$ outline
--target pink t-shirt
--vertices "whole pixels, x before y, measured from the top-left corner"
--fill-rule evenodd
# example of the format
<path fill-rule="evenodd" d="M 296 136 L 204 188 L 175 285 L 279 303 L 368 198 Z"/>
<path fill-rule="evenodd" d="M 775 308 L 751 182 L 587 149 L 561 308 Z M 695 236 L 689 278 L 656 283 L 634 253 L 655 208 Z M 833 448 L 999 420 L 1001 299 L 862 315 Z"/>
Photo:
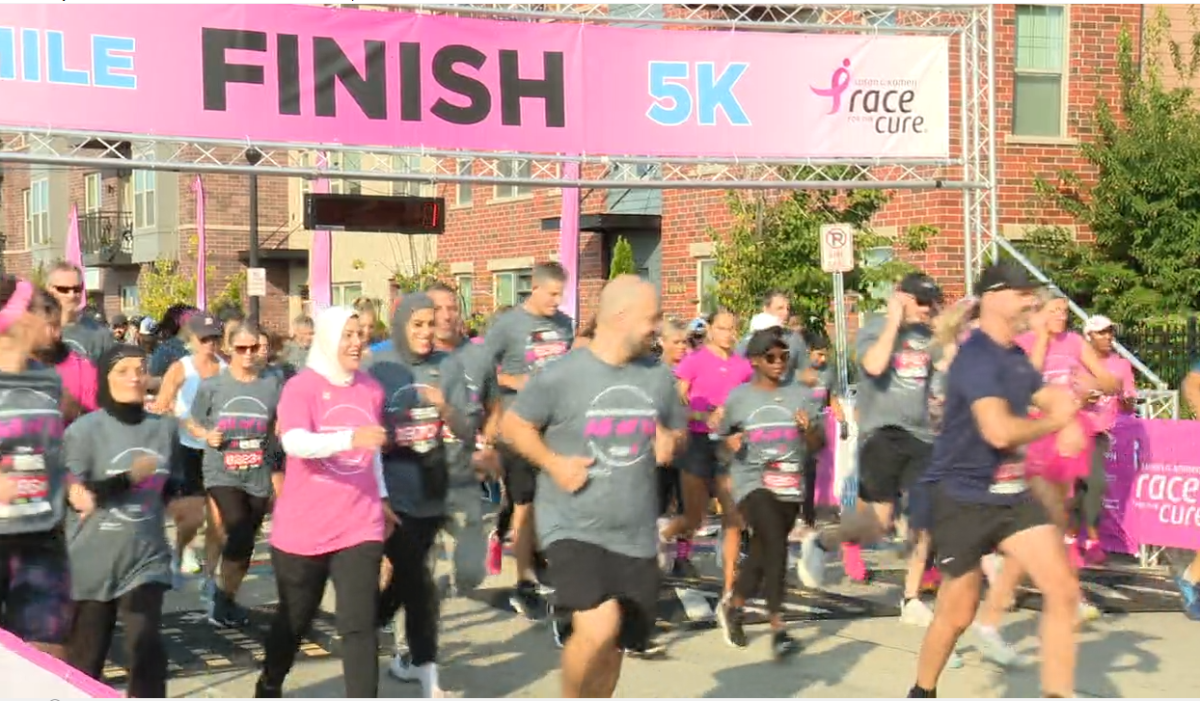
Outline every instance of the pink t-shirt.
<path fill-rule="evenodd" d="M 1084 339 L 1079 334 L 1069 331 L 1056 335 L 1050 339 L 1042 369 L 1043 380 L 1046 385 L 1059 386 L 1074 390 L 1075 379 L 1078 373 L 1082 371 L 1082 358 Z M 1031 358 L 1036 341 L 1036 336 L 1032 331 L 1016 337 L 1016 342 Z"/>
<path fill-rule="evenodd" d="M 64 359 L 56 365 L 55 369 L 62 381 L 64 389 L 74 397 L 79 403 L 84 412 L 91 412 L 97 410 L 97 371 L 94 364 L 87 358 L 70 350 Z"/>
<path fill-rule="evenodd" d="M 1102 358 L 1102 362 L 1106 369 L 1119 381 L 1122 390 L 1116 395 L 1103 395 L 1088 409 L 1092 416 L 1092 426 L 1096 432 L 1108 432 L 1112 430 L 1121 412 L 1121 399 L 1136 396 L 1136 386 L 1132 367 L 1130 362 L 1115 353 L 1111 353 L 1106 357 Z"/>
<path fill-rule="evenodd" d="M 308 556 L 327 554 L 371 541 L 383 542 L 384 523 L 380 492 L 374 464 L 375 450 L 352 450 L 321 459 L 307 459 L 287 455 L 282 493 L 274 508 L 270 543 L 286 553 Z M 280 436 L 296 429 L 314 433 L 330 433 L 370 425 L 380 425 L 385 395 L 379 384 L 367 374 L 358 371 L 348 386 L 335 385 L 311 369 L 305 369 L 285 384 L 278 406 L 277 423 Z"/>
<path fill-rule="evenodd" d="M 690 413 L 689 428 L 692 433 L 708 434 L 707 415 L 722 405 L 733 388 L 748 381 L 753 375 L 752 366 L 746 358 L 732 353 L 728 359 L 722 359 L 706 347 L 702 346 L 684 357 L 674 369 L 676 377 L 689 383 L 688 399 Z"/>

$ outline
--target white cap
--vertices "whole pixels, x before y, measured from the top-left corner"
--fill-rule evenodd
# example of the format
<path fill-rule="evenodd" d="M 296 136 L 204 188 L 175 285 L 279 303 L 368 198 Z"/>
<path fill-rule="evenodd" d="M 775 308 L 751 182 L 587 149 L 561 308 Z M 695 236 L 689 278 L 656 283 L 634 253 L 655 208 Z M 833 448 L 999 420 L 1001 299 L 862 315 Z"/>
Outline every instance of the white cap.
<path fill-rule="evenodd" d="M 139 333 L 142 335 L 152 335 L 157 332 L 157 325 L 153 319 L 149 317 L 146 317 L 141 320 L 139 328 Z"/>
<path fill-rule="evenodd" d="M 1100 315 L 1093 315 L 1085 322 L 1084 329 L 1085 334 L 1090 334 L 1100 332 L 1114 327 L 1114 322 L 1106 316 Z"/>
<path fill-rule="evenodd" d="M 753 317 L 750 323 L 750 330 L 752 333 L 783 326 L 777 317 L 772 314 L 763 312 L 758 314 Z"/>

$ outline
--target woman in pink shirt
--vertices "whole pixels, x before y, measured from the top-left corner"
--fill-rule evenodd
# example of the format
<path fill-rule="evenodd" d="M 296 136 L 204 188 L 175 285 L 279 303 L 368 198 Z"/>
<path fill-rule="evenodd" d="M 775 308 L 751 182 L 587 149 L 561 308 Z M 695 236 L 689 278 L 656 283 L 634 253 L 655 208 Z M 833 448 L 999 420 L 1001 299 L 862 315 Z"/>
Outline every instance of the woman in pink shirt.
<path fill-rule="evenodd" d="M 719 409 L 733 388 L 748 381 L 754 375 L 750 362 L 734 352 L 737 339 L 737 318 L 731 311 L 719 310 L 708 319 L 706 342 L 684 357 L 675 368 L 681 398 L 689 407 L 689 446 L 676 467 L 681 471 L 684 514 L 673 519 L 660 521 L 660 541 L 664 551 L 667 543 L 678 538 L 685 539 L 676 550 L 676 569 L 688 569 L 689 552 L 686 544 L 699 526 L 711 497 L 715 495 L 721 506 L 723 533 L 724 592 L 731 592 L 734 584 L 741 537 L 736 507 L 732 499 L 728 470 L 717 451 L 719 441 L 712 437 L 719 422 Z M 664 554 L 660 559 L 662 565 L 666 565 Z"/>
<path fill-rule="evenodd" d="M 343 640 L 343 670 L 346 698 L 377 698 L 378 666 L 376 623 L 379 576 L 385 532 L 397 523 L 387 503 L 379 452 L 387 434 L 382 425 L 383 391 L 377 382 L 359 369 L 363 350 L 357 316 L 351 308 L 335 307 L 322 311 L 315 320 L 314 337 L 305 368 L 285 384 L 277 413 L 277 428 L 286 458 L 284 487 L 274 508 L 270 541 L 272 565 L 278 585 L 279 606 L 265 643 L 265 658 L 254 696 L 261 698 L 279 698 L 302 637 L 311 625 L 330 578 L 335 583 L 338 630 Z"/>
<path fill-rule="evenodd" d="M 38 311 L 45 321 L 45 335 L 34 356 L 40 362 L 54 367 L 62 382 L 64 391 L 63 412 L 64 420 L 68 425 L 80 416 L 97 410 L 97 369 L 90 359 L 71 350 L 62 340 L 61 305 L 52 295 L 38 295 Z"/>

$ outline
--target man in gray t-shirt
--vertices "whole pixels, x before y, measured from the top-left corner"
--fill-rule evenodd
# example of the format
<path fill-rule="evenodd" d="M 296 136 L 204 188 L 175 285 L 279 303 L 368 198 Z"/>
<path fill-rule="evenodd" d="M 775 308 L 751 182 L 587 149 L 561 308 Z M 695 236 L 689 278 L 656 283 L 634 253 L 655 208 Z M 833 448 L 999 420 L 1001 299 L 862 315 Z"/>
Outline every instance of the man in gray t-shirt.
<path fill-rule="evenodd" d="M 58 301 L 62 311 L 62 341 L 71 349 L 95 363 L 103 352 L 116 344 L 110 329 L 87 315 L 81 314 L 84 289 L 82 273 L 77 267 L 69 263 L 61 262 L 50 271 L 47 280 L 46 291 Z"/>

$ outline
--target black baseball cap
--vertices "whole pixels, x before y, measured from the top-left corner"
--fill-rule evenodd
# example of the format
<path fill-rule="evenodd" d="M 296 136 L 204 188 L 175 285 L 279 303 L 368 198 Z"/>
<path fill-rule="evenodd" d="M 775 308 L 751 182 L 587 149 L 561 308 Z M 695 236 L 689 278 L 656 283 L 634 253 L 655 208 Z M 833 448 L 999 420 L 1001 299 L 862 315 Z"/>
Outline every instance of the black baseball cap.
<path fill-rule="evenodd" d="M 904 276 L 899 285 L 899 290 L 913 297 L 919 305 L 930 306 L 940 303 L 943 299 L 943 294 L 941 290 L 931 277 L 919 272 L 914 272 Z"/>
<path fill-rule="evenodd" d="M 188 331 L 195 337 L 199 339 L 218 337 L 222 337 L 222 328 L 220 324 L 211 314 L 205 313 L 197 313 L 188 320 L 187 325 Z"/>
<path fill-rule="evenodd" d="M 976 294 L 981 295 L 991 292 L 997 292 L 1007 290 L 1032 290 L 1040 288 L 1043 284 L 1033 279 L 1023 267 L 1007 262 L 1003 262 L 990 265 L 983 269 L 975 287 Z"/>
<path fill-rule="evenodd" d="M 745 352 L 746 358 L 756 358 L 764 356 L 771 350 L 775 348 L 788 349 L 788 344 L 785 338 L 781 327 L 777 326 L 754 332 L 748 340 Z"/>
<path fill-rule="evenodd" d="M 111 322 L 111 326 L 115 328 L 123 327 L 129 325 L 129 320 L 125 315 L 121 314 L 117 314 L 112 318 Z"/>

